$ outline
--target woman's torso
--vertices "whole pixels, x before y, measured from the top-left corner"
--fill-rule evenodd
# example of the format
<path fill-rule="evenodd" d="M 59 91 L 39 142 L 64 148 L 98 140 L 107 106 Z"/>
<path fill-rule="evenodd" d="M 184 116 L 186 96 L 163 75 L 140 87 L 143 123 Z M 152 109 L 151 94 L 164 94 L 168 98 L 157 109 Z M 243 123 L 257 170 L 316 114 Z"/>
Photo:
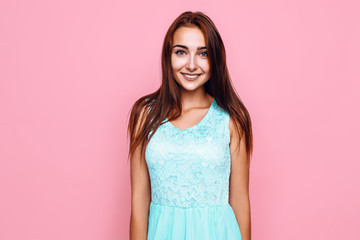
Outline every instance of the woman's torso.
<path fill-rule="evenodd" d="M 228 204 L 229 192 L 229 182 L 231 159 L 229 147 L 230 140 L 229 123 L 229 114 L 218 105 L 214 99 L 208 111 L 202 120 L 194 126 L 181 130 L 176 127 L 165 119 L 163 124 L 158 128 L 150 140 L 145 151 L 145 157 L 149 172 L 151 183 L 152 202 L 169 206 L 186 207 L 193 207 L 216 206 Z"/>

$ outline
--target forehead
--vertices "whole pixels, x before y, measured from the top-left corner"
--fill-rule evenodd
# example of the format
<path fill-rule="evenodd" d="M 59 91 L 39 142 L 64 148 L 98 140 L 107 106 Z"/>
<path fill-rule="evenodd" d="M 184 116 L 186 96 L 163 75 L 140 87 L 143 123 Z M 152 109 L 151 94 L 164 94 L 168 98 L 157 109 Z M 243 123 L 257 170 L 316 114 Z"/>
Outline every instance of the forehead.
<path fill-rule="evenodd" d="M 188 46 L 190 48 L 195 48 L 201 46 L 205 46 L 205 39 L 203 34 L 199 28 L 197 27 L 180 27 L 175 31 L 173 39 L 173 45 L 179 44 Z"/>

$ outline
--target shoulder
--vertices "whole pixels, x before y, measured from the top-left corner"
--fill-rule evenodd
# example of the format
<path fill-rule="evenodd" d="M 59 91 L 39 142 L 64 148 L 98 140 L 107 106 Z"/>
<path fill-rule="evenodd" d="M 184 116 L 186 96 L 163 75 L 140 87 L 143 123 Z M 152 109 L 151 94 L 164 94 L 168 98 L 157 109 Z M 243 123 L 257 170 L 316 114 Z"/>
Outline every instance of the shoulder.
<path fill-rule="evenodd" d="M 230 115 L 229 117 L 229 124 L 230 138 L 232 138 L 234 129 L 234 121 L 232 117 Z"/>
<path fill-rule="evenodd" d="M 214 122 L 215 125 L 218 125 L 218 123 L 223 123 L 222 122 L 226 123 L 224 125 L 228 128 L 227 130 L 231 130 L 234 127 L 231 125 L 235 124 L 232 122 L 232 120 L 229 113 L 219 105 L 215 101 L 214 110 L 215 114 L 212 115 L 216 116 L 213 118 L 215 119 Z M 231 135 L 231 131 L 230 131 L 230 135 Z"/>
<path fill-rule="evenodd" d="M 229 123 L 230 139 L 234 141 L 232 141 L 230 142 L 238 141 L 240 138 L 239 132 L 237 130 L 235 120 L 233 117 L 229 115 Z M 240 131 L 242 131 L 241 128 Z"/>

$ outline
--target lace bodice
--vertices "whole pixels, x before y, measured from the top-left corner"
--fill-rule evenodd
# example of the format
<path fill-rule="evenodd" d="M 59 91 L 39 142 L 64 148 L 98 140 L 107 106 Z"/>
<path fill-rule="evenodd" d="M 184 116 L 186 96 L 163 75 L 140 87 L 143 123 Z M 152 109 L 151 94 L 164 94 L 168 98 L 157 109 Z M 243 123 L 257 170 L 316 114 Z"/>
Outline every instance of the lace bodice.
<path fill-rule="evenodd" d="M 192 127 L 181 130 L 176 127 L 166 119 L 160 126 L 150 140 L 145 151 L 145 155 L 150 177 L 152 202 L 170 206 L 185 207 L 198 207 L 223 205 L 228 203 L 229 195 L 229 182 L 231 158 L 229 147 L 230 140 L 229 123 L 229 114 L 218 105 L 217 105 L 215 98 L 205 116 L 199 123 Z"/>

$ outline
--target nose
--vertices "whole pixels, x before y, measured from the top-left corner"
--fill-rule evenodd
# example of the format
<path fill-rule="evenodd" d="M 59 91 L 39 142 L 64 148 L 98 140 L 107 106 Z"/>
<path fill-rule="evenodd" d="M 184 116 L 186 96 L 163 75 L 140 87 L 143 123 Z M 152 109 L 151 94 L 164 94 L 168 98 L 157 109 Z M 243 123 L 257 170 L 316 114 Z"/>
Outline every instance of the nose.
<path fill-rule="evenodd" d="M 194 55 L 189 55 L 189 58 L 188 63 L 186 67 L 191 71 L 193 71 L 197 69 L 196 56 Z"/>

